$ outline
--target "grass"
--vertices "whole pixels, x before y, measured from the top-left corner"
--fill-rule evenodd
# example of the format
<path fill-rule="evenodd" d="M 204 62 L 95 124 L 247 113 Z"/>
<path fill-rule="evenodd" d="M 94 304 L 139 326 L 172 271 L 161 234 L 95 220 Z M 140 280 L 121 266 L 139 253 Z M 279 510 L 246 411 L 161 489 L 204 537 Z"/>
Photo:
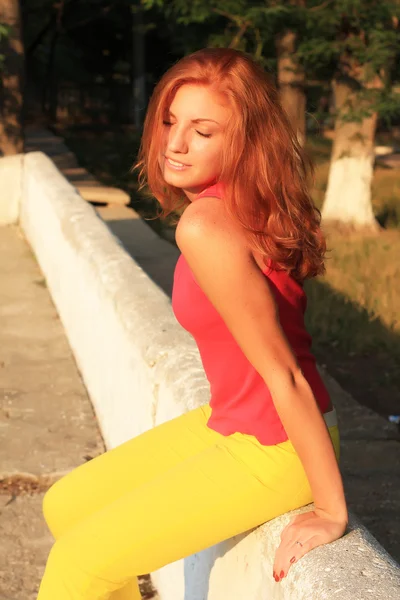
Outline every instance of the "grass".
<path fill-rule="evenodd" d="M 400 170 L 390 169 L 378 164 L 375 169 L 372 190 L 372 202 L 375 215 L 385 228 L 379 235 L 329 232 L 328 243 L 327 274 L 323 277 L 307 282 L 308 306 L 306 317 L 307 326 L 313 337 L 313 349 L 318 361 L 327 366 L 329 372 L 361 403 L 372 408 L 384 416 L 400 413 L 400 220 Z M 138 194 L 136 178 L 129 172 L 139 145 L 139 137 L 135 133 L 120 130 L 103 134 L 74 131 L 62 132 L 68 145 L 77 156 L 80 163 L 106 184 L 119 186 L 131 194 L 131 206 L 144 218 L 155 215 L 156 201 L 150 202 Z M 311 137 L 307 144 L 316 165 L 316 179 L 312 192 L 315 203 L 320 208 L 323 202 L 329 169 L 331 141 L 321 137 Z M 147 223 L 162 236 L 168 224 L 157 219 Z"/>
<path fill-rule="evenodd" d="M 327 240 L 332 250 L 327 261 L 327 274 L 323 277 L 307 282 L 308 308 L 306 315 L 307 327 L 313 337 L 313 350 L 319 362 L 326 365 L 330 373 L 361 403 L 372 408 L 384 416 L 400 413 L 399 391 L 400 383 L 400 267 L 398 259 L 400 255 L 400 231 L 388 230 L 377 236 L 365 236 L 354 234 L 345 236 L 332 232 Z"/>
<path fill-rule="evenodd" d="M 306 324 L 313 338 L 313 350 L 319 362 L 326 365 L 330 373 L 361 403 L 372 408 L 384 416 L 400 413 L 400 260 L 400 175 L 398 170 L 388 168 L 378 162 L 375 167 L 372 188 L 372 204 L 375 216 L 384 228 L 378 235 L 355 233 L 345 233 L 333 230 L 327 231 L 328 251 L 326 263 L 327 271 L 324 277 L 307 282 L 308 308 L 306 315 Z M 308 140 L 308 147 L 316 166 L 315 184 L 312 193 L 315 204 L 321 209 L 326 190 L 331 150 L 331 140 L 316 137 Z"/>

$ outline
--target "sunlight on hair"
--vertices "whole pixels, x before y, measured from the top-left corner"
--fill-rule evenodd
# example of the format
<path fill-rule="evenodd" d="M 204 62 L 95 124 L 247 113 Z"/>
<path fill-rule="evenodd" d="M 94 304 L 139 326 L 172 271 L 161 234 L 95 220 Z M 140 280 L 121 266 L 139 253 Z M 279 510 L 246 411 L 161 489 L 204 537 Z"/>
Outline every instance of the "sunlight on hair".
<path fill-rule="evenodd" d="M 206 48 L 193 53 L 181 59 L 166 72 L 156 86 L 149 102 L 138 159 L 133 168 L 139 171 L 139 189 L 148 188 L 161 205 L 163 219 L 172 212 L 183 208 L 189 203 L 180 189 L 165 183 L 159 164 L 162 134 L 162 122 L 178 89 L 187 83 L 207 86 L 225 95 L 233 108 L 233 114 L 226 128 L 220 180 L 225 186 L 224 200 L 227 210 L 248 233 L 250 244 L 255 251 L 259 252 L 278 269 L 283 269 L 300 281 L 324 273 L 325 240 L 320 227 L 320 213 L 312 201 L 309 190 L 313 168 L 310 160 L 301 146 L 280 103 L 277 91 L 271 76 L 267 73 L 248 55 L 237 50 L 226 48 Z"/>

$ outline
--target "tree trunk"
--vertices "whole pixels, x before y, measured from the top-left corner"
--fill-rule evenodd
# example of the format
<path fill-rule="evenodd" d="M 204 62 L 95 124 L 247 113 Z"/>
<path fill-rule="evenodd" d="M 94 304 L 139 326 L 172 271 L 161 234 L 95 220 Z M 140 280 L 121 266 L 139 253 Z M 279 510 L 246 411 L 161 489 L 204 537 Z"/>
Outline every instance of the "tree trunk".
<path fill-rule="evenodd" d="M 378 114 L 374 112 L 360 122 L 346 122 L 340 117 L 346 113 L 347 108 L 368 108 L 367 101 L 360 102 L 358 93 L 362 87 L 380 87 L 380 80 L 377 76 L 373 81 L 367 84 L 362 82 L 362 78 L 365 68 L 361 67 L 353 77 L 341 77 L 334 80 L 333 87 L 335 102 L 335 107 L 338 112 L 335 123 L 335 133 L 327 189 L 322 211 L 323 221 L 336 221 L 360 228 L 361 227 L 378 230 L 379 226 L 373 214 L 371 199 L 371 186 L 373 175 L 374 155 L 374 142 Z"/>
<path fill-rule="evenodd" d="M 306 106 L 305 83 L 305 71 L 297 61 L 295 53 L 296 49 L 297 34 L 292 31 L 286 31 L 276 38 L 276 46 L 278 61 L 278 79 L 279 91 L 281 103 L 288 116 L 293 129 L 297 132 L 297 136 L 301 145 L 304 145 L 306 134 L 306 121 L 305 116 Z"/>
<path fill-rule="evenodd" d="M 4 62 L 1 74 L 0 123 L 0 155 L 7 156 L 24 152 L 24 143 L 22 117 L 23 99 L 22 89 L 23 83 L 24 54 L 21 33 L 20 6 L 18 0 L 0 0 L 0 22 L 11 27 L 10 35 L 0 45 L 0 54 L 4 54 Z"/>

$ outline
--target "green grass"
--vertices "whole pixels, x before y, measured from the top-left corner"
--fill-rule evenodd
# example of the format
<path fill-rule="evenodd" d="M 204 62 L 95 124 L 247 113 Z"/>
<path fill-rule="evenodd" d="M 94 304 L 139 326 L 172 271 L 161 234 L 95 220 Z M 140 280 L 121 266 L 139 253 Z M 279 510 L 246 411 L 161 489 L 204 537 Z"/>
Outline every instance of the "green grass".
<path fill-rule="evenodd" d="M 355 233 L 345 233 L 329 230 L 327 237 L 329 251 L 326 262 L 327 271 L 324 277 L 307 282 L 308 308 L 306 315 L 306 324 L 313 338 L 313 350 L 319 362 L 327 365 L 329 372 L 362 403 L 385 415 L 400 412 L 400 241 L 400 170 L 386 168 L 378 164 L 375 168 L 372 189 L 372 203 L 375 216 L 384 228 L 378 235 Z M 312 191 L 314 202 L 321 209 L 326 189 L 331 149 L 331 140 L 311 138 L 307 145 L 316 165 L 315 185 Z"/>
<path fill-rule="evenodd" d="M 314 333 L 316 345 L 337 348 L 344 352 L 362 355 L 378 354 L 388 352 L 400 362 L 400 263 L 398 259 L 400 255 L 400 232 L 393 230 L 384 232 L 377 236 L 364 236 L 357 234 L 344 236 L 339 234 L 331 233 L 328 240 L 331 251 L 327 262 L 327 272 L 325 276 L 306 283 L 309 300 L 308 323 L 309 329 Z"/>

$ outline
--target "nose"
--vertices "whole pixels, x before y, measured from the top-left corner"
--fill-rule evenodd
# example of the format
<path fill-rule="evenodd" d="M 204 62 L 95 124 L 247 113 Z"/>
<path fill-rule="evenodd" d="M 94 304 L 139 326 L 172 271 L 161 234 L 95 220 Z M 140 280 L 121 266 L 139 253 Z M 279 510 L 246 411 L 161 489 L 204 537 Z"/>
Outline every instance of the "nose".
<path fill-rule="evenodd" d="M 169 130 L 168 141 L 168 150 L 172 153 L 177 153 L 186 154 L 188 151 L 188 144 L 186 138 L 185 133 L 182 128 L 172 126 Z"/>

